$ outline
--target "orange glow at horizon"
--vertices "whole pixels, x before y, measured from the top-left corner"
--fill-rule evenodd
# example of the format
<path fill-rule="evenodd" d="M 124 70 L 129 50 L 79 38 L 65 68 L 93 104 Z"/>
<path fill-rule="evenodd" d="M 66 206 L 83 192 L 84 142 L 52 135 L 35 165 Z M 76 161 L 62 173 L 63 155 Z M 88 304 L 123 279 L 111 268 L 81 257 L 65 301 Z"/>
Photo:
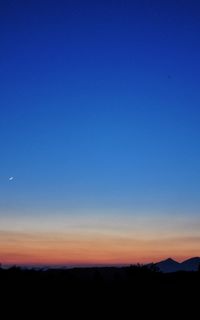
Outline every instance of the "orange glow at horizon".
<path fill-rule="evenodd" d="M 153 220 L 147 217 L 143 220 L 137 217 L 125 219 L 127 220 L 108 218 L 99 220 L 95 217 L 82 217 L 51 217 L 38 221 L 38 218 L 30 218 L 22 217 L 19 221 L 13 216 L 11 220 L 5 219 L 0 221 L 0 263 L 5 264 L 40 265 L 81 265 L 128 264 L 156 262 L 166 258 L 171 257 L 179 261 L 186 259 L 192 256 L 198 256 L 200 247 L 199 224 L 190 218 L 190 226 L 187 220 L 177 218 L 172 221 L 160 221 L 156 216 Z"/>
<path fill-rule="evenodd" d="M 198 251 L 200 243 L 200 239 L 183 238 L 151 240 L 138 240 L 129 238 L 117 237 L 107 235 L 92 237 L 81 235 L 77 236 L 60 234 L 32 235 L 13 233 L 5 233 L 1 238 L 0 251 L 1 259 L 1 263 L 6 264 L 47 264 L 54 265 L 58 264 L 73 265 L 102 264 L 123 264 L 155 262 L 170 256 L 178 260 L 182 260 L 188 257 L 198 255 Z"/>

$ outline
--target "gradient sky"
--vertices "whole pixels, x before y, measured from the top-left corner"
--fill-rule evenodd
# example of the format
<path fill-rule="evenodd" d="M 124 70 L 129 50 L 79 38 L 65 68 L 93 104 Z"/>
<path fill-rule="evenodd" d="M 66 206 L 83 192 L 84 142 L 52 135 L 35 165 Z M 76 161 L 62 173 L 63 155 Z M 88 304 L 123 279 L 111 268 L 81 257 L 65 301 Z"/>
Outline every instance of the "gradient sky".
<path fill-rule="evenodd" d="M 193 0 L 151 0 L 120 1 L 34 0 L 1 0 L 0 5 L 0 263 L 45 264 L 105 264 L 156 261 L 170 256 L 179 260 L 200 254 L 200 95 L 199 91 L 200 77 L 200 2 Z"/>

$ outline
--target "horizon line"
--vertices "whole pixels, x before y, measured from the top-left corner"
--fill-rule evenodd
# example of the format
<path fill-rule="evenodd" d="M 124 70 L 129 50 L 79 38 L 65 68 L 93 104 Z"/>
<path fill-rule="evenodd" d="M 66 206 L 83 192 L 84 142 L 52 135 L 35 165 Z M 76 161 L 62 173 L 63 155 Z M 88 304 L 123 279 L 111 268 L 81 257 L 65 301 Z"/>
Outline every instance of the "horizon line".
<path fill-rule="evenodd" d="M 0 267 L 18 267 L 47 268 L 60 268 L 83 268 L 102 267 L 119 267 L 134 266 L 139 265 L 143 266 L 151 264 L 156 264 L 162 261 L 167 261 L 165 260 L 171 259 L 175 261 L 180 264 L 188 260 L 196 258 L 200 258 L 200 257 L 196 256 L 192 256 L 187 258 L 180 261 L 178 261 L 172 257 L 168 257 L 162 260 L 158 260 L 157 262 L 146 262 L 148 263 L 140 262 L 120 263 L 56 263 L 58 264 L 50 263 L 45 264 L 43 263 L 4 263 L 0 262 Z"/>

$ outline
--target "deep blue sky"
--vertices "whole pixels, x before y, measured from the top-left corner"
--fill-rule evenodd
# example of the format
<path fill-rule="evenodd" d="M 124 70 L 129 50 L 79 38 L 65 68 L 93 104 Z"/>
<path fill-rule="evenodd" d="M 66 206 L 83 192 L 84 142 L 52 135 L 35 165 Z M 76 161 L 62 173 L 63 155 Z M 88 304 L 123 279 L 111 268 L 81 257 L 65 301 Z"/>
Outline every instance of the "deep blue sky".
<path fill-rule="evenodd" d="M 0 186 L 0 215 L 23 212 L 32 213 L 61 210 L 71 207 L 100 209 L 98 208 L 129 210 L 137 208 L 150 214 L 157 211 L 161 214 L 171 215 L 177 212 L 188 215 L 198 214 L 200 207 L 200 147 L 200 95 L 199 91 L 200 77 L 200 3 L 196 1 L 108 1 L 65 1 L 53 0 L 43 1 L 1 0 L 0 5 Z M 16 177 L 12 182 L 7 181 L 9 176 Z"/>

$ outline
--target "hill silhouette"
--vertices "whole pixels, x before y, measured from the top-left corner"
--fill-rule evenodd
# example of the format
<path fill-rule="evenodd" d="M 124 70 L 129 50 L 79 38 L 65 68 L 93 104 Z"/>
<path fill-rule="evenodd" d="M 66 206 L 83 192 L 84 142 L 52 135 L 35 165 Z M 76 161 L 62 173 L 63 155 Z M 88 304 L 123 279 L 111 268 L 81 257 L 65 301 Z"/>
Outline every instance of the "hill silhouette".
<path fill-rule="evenodd" d="M 200 258 L 198 257 L 193 257 L 180 263 L 170 258 L 167 259 L 159 262 L 154 265 L 159 269 L 157 270 L 159 270 L 165 273 L 171 272 L 184 271 L 198 271 L 200 267 Z"/>

